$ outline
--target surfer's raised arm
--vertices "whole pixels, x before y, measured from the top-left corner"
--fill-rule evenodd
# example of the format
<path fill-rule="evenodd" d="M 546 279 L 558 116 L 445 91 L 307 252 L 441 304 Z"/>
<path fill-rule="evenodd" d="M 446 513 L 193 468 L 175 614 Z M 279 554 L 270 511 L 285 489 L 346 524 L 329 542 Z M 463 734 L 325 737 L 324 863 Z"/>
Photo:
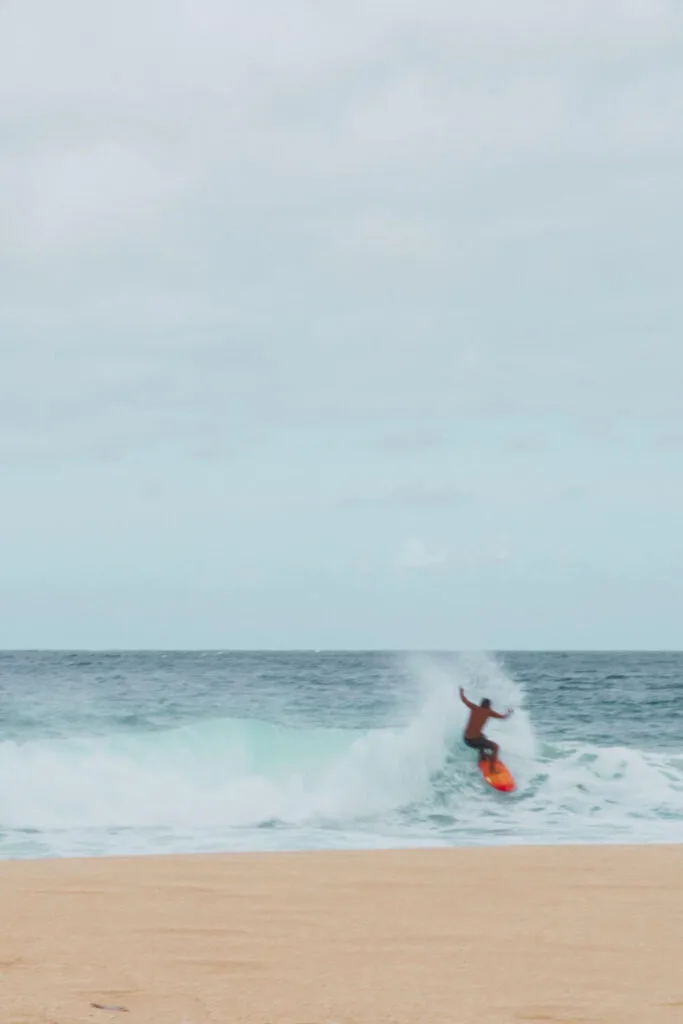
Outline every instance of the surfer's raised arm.
<path fill-rule="evenodd" d="M 459 692 L 461 700 L 469 709 L 473 709 L 477 706 L 471 702 L 465 695 L 462 687 L 460 687 Z"/>
<path fill-rule="evenodd" d="M 513 713 L 513 709 L 509 707 L 506 712 L 503 714 L 490 710 L 490 716 L 494 718 L 504 720 L 510 717 Z"/>

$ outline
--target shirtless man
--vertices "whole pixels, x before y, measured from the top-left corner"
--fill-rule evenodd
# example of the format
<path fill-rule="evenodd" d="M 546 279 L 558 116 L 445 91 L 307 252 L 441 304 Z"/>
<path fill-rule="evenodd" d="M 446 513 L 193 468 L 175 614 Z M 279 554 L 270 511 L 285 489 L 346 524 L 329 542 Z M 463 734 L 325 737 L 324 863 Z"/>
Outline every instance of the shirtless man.
<path fill-rule="evenodd" d="M 492 710 L 490 700 L 486 698 L 482 699 L 480 707 L 473 703 L 465 696 L 462 686 L 459 691 L 461 700 L 470 710 L 471 714 L 464 733 L 464 742 L 470 747 L 479 751 L 481 760 L 483 760 L 486 751 L 490 751 L 489 760 L 493 772 L 498 757 L 499 745 L 485 737 L 481 730 L 489 718 L 505 720 L 514 712 L 510 707 L 504 715 Z"/>

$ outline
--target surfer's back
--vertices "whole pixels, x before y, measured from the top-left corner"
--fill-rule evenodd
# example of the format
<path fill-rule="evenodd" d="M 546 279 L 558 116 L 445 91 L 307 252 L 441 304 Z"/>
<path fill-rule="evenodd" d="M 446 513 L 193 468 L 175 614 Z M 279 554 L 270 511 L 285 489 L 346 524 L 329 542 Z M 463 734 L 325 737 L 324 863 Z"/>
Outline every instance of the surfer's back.
<path fill-rule="evenodd" d="M 487 720 L 493 715 L 490 708 L 475 707 L 471 708 L 470 717 L 465 730 L 465 738 L 472 739 L 479 737 Z"/>

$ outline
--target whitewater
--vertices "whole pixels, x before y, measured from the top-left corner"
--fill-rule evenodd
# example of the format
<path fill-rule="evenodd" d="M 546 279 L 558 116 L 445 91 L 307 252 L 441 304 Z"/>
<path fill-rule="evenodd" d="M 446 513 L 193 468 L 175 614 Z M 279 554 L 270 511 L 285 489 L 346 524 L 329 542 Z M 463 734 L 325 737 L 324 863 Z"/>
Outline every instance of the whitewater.
<path fill-rule="evenodd" d="M 670 842 L 683 840 L 683 767 L 680 700 L 683 656 L 674 654 L 613 654 L 409 655 L 396 653 L 66 652 L 6 652 L 0 656 L 0 858 L 13 858 L 179 852 L 470 845 L 503 843 Z M 514 794 L 497 794 L 484 785 L 461 738 L 467 712 L 457 696 L 460 684 L 477 701 L 488 695 L 497 708 L 514 707 L 513 718 L 489 726 L 519 786 Z"/>

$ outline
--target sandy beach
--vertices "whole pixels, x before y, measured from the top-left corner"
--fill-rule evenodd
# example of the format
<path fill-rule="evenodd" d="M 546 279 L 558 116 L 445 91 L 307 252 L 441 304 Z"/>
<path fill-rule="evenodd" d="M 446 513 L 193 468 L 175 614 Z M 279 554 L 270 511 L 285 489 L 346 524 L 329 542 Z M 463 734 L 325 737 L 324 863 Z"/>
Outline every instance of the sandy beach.
<path fill-rule="evenodd" d="M 0 865 L 0 1019 L 3 1024 L 56 1024 L 116 1020 L 144 1024 L 374 1024 L 458 1024 L 462 1022 L 612 1022 L 642 1024 L 683 1021 L 683 846 L 511 848 L 193 856 L 6 862 Z M 93 1003 L 126 1010 L 96 1009 Z"/>

